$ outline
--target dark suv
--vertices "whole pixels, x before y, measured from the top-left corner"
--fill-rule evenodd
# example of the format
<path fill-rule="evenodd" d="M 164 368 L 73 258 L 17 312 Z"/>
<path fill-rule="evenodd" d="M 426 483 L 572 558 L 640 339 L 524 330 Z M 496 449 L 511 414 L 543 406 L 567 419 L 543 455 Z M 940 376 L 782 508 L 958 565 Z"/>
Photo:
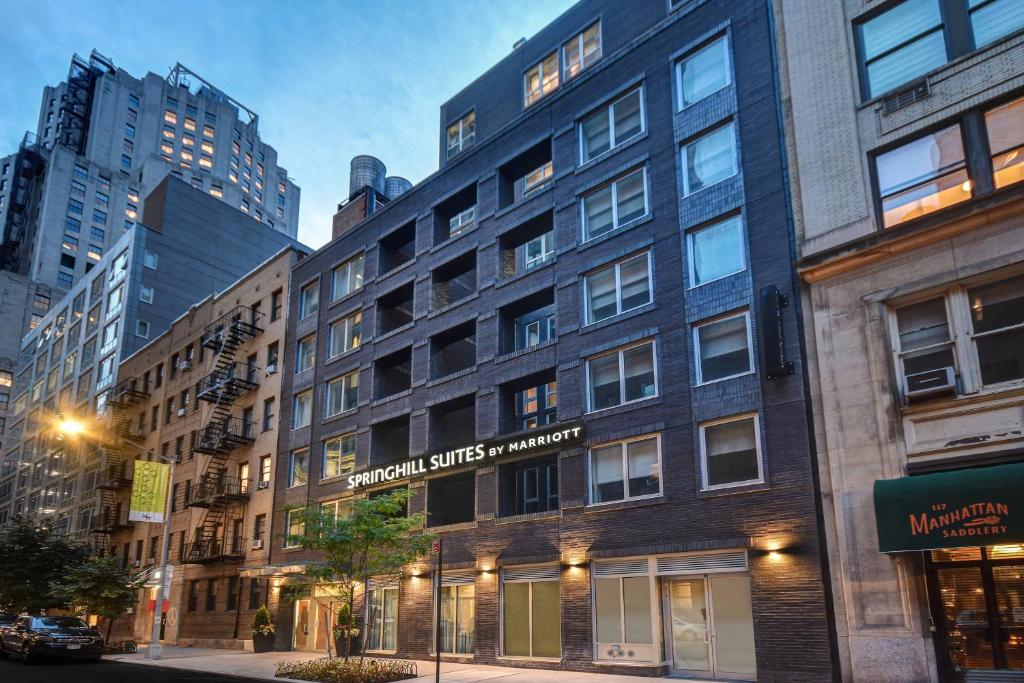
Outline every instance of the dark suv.
<path fill-rule="evenodd" d="M 37 656 L 53 656 L 94 660 L 100 660 L 104 644 L 102 635 L 77 617 L 67 616 L 27 616 L 18 618 L 13 626 L 6 628 L 0 636 L 0 652 L 18 655 L 25 661 Z"/>

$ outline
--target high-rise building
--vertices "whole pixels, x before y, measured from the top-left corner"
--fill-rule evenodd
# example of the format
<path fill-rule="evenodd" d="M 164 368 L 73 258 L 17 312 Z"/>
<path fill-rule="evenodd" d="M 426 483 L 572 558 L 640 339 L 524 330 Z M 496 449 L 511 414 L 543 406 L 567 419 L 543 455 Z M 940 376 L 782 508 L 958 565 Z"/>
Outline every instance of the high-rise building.
<path fill-rule="evenodd" d="M 889 2 L 786 0 L 777 4 L 794 211 L 803 286 L 822 497 L 843 676 L 848 681 L 1024 681 L 1024 411 L 1024 4 L 1018 0 L 909 0 Z"/>
<path fill-rule="evenodd" d="M 161 334 L 199 302 L 224 289 L 284 248 L 306 249 L 283 232 L 253 221 L 242 213 L 173 177 L 166 177 L 146 199 L 146 209 L 135 224 L 116 241 L 90 272 L 61 298 L 50 301 L 50 309 L 22 341 L 10 399 L 0 477 L 0 524 L 17 515 L 50 522 L 86 541 L 101 519 L 98 496 L 112 467 L 110 454 L 88 443 L 61 441 L 51 425 L 59 412 L 87 420 L 111 421 L 111 397 L 118 394 L 118 365 Z M 169 378 L 178 371 L 168 367 Z"/>
<path fill-rule="evenodd" d="M 369 652 L 425 659 L 436 645 L 452 660 L 582 670 L 816 683 L 834 679 L 834 648 L 819 519 L 783 144 L 771 7 L 765 0 L 678 1 L 586 0 L 574 6 L 441 106 L 441 170 L 338 233 L 330 243 L 293 266 L 283 372 L 270 569 L 273 582 L 293 582 L 316 553 L 294 542 L 304 531 L 298 510 L 314 504 L 344 515 L 354 501 L 400 487 L 409 489 L 408 513 L 425 514 L 427 530 L 442 537 L 444 559 L 439 576 L 436 554 L 408 568 L 401 577 L 376 577 L 361 590 L 357 616 Z M 276 605 L 278 648 L 323 651 L 337 607 L 327 589 Z"/>

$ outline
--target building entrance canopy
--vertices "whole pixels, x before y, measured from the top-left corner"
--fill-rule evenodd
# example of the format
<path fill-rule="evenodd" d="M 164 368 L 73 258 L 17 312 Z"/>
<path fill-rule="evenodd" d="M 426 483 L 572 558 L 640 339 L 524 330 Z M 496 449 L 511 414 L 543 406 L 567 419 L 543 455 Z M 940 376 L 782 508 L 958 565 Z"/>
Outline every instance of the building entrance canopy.
<path fill-rule="evenodd" d="M 879 480 L 874 483 L 874 498 L 880 552 L 914 551 L 967 546 L 993 545 L 1024 541 L 1024 463 L 929 474 L 892 480 Z"/>

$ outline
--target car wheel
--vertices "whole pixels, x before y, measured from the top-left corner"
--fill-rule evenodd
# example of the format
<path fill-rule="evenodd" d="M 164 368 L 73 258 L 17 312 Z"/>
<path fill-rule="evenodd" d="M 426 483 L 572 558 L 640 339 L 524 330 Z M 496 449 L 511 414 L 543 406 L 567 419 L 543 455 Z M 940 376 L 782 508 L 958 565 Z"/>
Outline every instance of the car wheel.
<path fill-rule="evenodd" d="M 30 657 L 31 657 L 28 645 L 27 644 L 22 646 L 20 653 L 21 661 L 26 664 L 30 663 Z"/>

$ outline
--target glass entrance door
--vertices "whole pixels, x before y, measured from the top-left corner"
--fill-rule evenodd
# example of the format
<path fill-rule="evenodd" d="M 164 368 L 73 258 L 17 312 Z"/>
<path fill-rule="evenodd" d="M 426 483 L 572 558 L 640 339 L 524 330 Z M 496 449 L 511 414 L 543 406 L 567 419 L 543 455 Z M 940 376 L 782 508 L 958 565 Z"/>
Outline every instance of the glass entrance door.
<path fill-rule="evenodd" d="M 312 601 L 309 599 L 301 599 L 296 601 L 295 606 L 294 635 L 294 649 L 302 651 L 312 651 L 314 647 L 313 631 L 314 625 L 312 621 Z"/>
<path fill-rule="evenodd" d="M 754 678 L 756 671 L 749 577 L 741 574 L 711 574 L 697 578 L 691 577 L 665 580 L 665 596 L 670 622 L 667 627 L 674 670 L 692 675 L 728 678 Z"/>

